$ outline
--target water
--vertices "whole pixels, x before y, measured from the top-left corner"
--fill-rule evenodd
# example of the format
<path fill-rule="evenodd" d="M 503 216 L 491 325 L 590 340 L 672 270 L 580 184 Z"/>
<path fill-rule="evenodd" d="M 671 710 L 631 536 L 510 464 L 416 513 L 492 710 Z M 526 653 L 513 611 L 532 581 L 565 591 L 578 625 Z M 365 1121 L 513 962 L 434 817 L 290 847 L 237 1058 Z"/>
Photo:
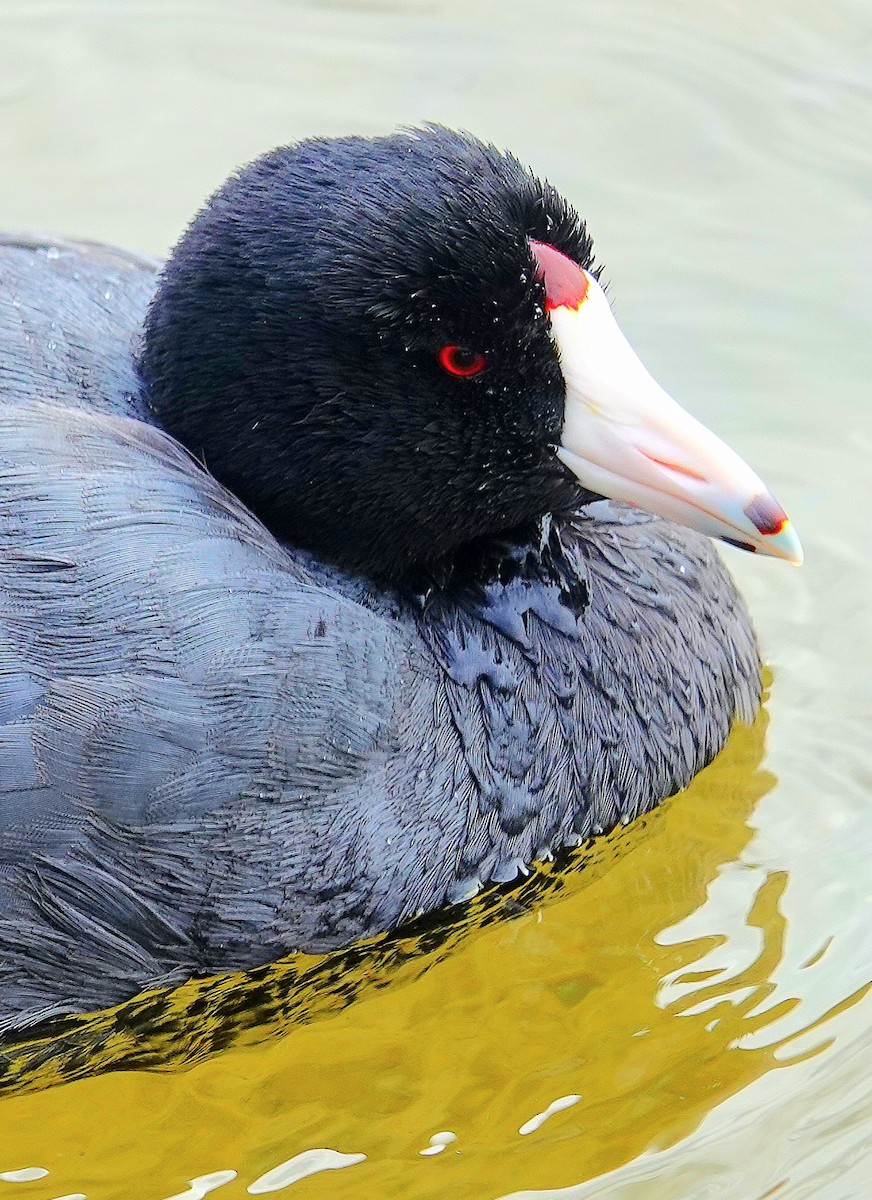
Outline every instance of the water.
<path fill-rule="evenodd" d="M 288 1180 L 299 1197 L 618 1200 L 780 1199 L 858 1200 L 872 1174 L 872 867 L 872 782 L 869 589 L 872 583 L 870 220 L 872 10 L 861 0 L 714 0 L 704 5 L 668 0 L 372 0 L 368 2 L 10 3 L 0 9 L 0 225 L 108 239 L 163 253 L 199 203 L 233 166 L 273 144 L 311 133 L 374 132 L 432 117 L 507 144 L 570 195 L 590 221 L 623 326 L 659 380 L 751 460 L 790 510 L 807 550 L 804 569 L 728 554 L 753 609 L 773 674 L 768 709 L 681 798 L 598 848 L 583 872 L 540 872 L 516 895 L 482 902 L 452 930 L 421 930 L 334 962 L 300 959 L 251 980 L 192 987 L 158 1005 L 74 1027 L 59 1046 L 35 1047 L 0 1064 L 17 1088 L 0 1100 L 0 1196 L 162 1199 L 177 1195 L 239 1197 L 258 1179 Z M 560 1098 L 578 1095 L 528 1135 L 518 1131 Z M 439 1155 L 421 1156 L 435 1133 L 456 1133 Z"/>

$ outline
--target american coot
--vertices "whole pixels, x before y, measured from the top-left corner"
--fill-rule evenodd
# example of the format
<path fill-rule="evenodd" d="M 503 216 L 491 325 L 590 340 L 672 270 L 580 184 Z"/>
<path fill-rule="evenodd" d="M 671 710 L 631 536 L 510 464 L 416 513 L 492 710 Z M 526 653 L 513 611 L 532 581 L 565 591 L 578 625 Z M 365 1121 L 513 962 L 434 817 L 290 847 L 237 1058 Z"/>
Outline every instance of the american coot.
<path fill-rule="evenodd" d="M 113 1003 L 149 985 L 339 946 L 514 877 L 531 862 L 633 818 L 688 783 L 722 746 L 734 717 L 751 718 L 759 701 L 759 658 L 746 611 L 709 541 L 684 526 L 791 560 L 800 552 L 786 517 L 748 466 L 658 389 L 622 338 L 597 279 L 589 235 L 572 207 L 512 157 L 469 136 L 432 126 L 377 139 L 313 140 L 273 151 L 231 177 L 195 219 L 159 276 L 148 261 L 91 244 L 5 239 L 0 250 L 0 1011 L 6 1026 Z"/>

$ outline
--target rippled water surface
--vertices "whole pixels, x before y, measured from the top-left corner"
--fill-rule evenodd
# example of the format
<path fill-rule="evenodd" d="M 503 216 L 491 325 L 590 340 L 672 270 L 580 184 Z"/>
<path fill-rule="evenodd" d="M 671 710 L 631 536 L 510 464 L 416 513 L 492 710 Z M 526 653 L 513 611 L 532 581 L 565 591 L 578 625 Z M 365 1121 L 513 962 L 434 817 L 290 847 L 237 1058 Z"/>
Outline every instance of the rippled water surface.
<path fill-rule="evenodd" d="M 768 710 L 686 792 L 644 821 L 594 847 L 580 871 L 542 870 L 515 893 L 483 899 L 450 928 L 423 928 L 332 959 L 298 958 L 249 978 L 199 984 L 82 1022 L 0 1057 L 0 1197 L 160 1200 L 216 1194 L 223 1200 L 288 1187 L 293 1197 L 672 1200 L 794 1198 L 861 1200 L 872 1175 L 872 801 L 870 588 L 872 581 L 870 222 L 872 8 L 863 0 L 601 0 L 392 0 L 25 3 L 2 2 L 0 17 L 0 226 L 90 236 L 163 253 L 204 196 L 237 164 L 273 144 L 311 133 L 374 132 L 427 118 L 464 126 L 513 149 L 562 188 L 588 218 L 622 323 L 659 379 L 753 462 L 789 508 L 807 549 L 803 571 L 731 553 L 728 557 L 752 606 L 771 667 Z"/>

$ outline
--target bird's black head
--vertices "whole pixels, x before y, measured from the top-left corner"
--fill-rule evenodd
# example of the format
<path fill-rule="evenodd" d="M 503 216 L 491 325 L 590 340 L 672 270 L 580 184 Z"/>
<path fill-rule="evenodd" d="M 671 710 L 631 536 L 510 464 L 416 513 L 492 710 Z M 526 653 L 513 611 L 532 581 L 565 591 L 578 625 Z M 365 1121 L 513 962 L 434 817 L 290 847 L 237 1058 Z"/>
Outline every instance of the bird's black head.
<path fill-rule="evenodd" d="M 676 405 L 650 379 L 621 336 L 593 270 L 591 241 L 580 218 L 558 193 L 510 156 L 465 134 L 429 127 L 377 139 L 313 140 L 274 150 L 232 176 L 197 215 L 167 264 L 147 318 L 141 363 L 150 403 L 158 419 L 278 535 L 346 567 L 388 579 L 450 557 L 455 552 L 601 494 L 632 502 L 755 549 L 796 558 L 799 548 L 783 514 L 748 467 Z"/>
<path fill-rule="evenodd" d="M 582 222 L 551 186 L 539 181 L 514 158 L 465 135 L 433 127 L 378 139 L 315 140 L 273 151 L 238 172 L 211 198 L 182 239 L 166 267 L 148 317 L 141 366 L 157 418 L 279 535 L 352 568 L 391 577 L 475 539 L 510 529 L 556 508 L 579 502 L 579 484 L 555 456 L 564 417 L 564 384 L 530 247 L 530 238 L 553 244 L 585 268 L 591 266 L 591 244 Z"/>

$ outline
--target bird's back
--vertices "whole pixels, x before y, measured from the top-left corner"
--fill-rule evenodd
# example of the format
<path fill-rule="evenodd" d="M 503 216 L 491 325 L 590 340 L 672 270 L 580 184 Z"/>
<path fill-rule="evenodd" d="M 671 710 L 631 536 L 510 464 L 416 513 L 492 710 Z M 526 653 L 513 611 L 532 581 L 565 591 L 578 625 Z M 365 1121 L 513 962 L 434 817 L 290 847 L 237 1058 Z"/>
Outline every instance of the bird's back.
<path fill-rule="evenodd" d="M 141 387 L 134 364 L 146 309 L 155 287 L 159 261 L 101 244 L 24 236 L 0 235 L 0 395 L 4 403 L 48 399 L 68 406 L 142 417 Z"/>
<path fill-rule="evenodd" d="M 289 913 L 280 911 L 291 880 L 304 896 L 307 874 L 328 874 L 339 897 L 363 797 L 379 809 L 379 771 L 402 697 L 406 649 L 401 629 L 314 576 L 171 438 L 145 422 L 133 356 L 154 276 L 152 265 L 103 247 L 7 240 L 0 249 L 0 796 L 0 1019 L 64 1006 L 79 1009 L 107 1003 L 155 979 L 274 956 L 288 945 Z M 299 904 L 297 938 L 316 938 L 319 914 Z"/>

